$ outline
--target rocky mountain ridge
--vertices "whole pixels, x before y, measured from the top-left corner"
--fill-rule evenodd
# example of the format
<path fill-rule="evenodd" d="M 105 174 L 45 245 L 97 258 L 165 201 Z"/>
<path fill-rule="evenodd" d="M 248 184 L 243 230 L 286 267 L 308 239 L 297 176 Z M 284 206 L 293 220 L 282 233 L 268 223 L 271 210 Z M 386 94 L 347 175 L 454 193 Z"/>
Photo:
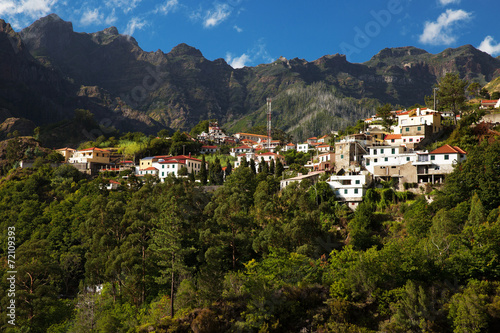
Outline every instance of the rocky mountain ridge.
<path fill-rule="evenodd" d="M 458 72 L 462 77 L 485 84 L 500 75 L 500 60 L 467 45 L 433 54 L 414 47 L 401 47 L 382 50 L 365 63 L 350 63 L 343 54 L 326 55 L 314 61 L 280 58 L 269 64 L 234 69 L 222 59 L 207 60 L 199 50 L 186 44 L 180 44 L 167 53 L 143 51 L 133 37 L 121 35 L 114 26 L 95 33 L 75 33 L 71 24 L 52 14 L 37 21 L 17 34 L 7 23 L 0 21 L 0 45 L 5 55 L 0 59 L 0 81 L 11 89 L 0 91 L 0 107 L 9 109 L 13 116 L 30 119 L 38 125 L 70 117 L 74 109 L 83 108 L 91 111 L 98 122 L 122 130 L 138 130 L 153 133 L 160 128 L 188 129 L 203 119 L 216 118 L 227 128 L 241 130 L 263 123 L 266 97 L 273 97 L 273 124 L 301 138 L 306 135 L 333 129 L 371 114 L 377 103 L 391 103 L 406 106 L 423 102 L 425 95 L 430 95 L 437 80 L 448 72 Z M 297 124 L 308 125 L 315 124 L 311 130 L 304 131 Z M 34 101 L 18 103 L 27 94 Z"/>

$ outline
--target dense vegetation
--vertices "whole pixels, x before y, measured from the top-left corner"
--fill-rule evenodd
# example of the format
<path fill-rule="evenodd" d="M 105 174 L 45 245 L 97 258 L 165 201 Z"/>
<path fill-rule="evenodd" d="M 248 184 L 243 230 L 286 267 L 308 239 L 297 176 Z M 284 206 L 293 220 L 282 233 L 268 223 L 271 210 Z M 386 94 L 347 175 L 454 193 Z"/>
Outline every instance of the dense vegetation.
<path fill-rule="evenodd" d="M 130 177 L 117 191 L 104 190 L 104 178 L 88 179 L 67 164 L 54 169 L 40 162 L 35 168 L 11 171 L 0 183 L 0 220 L 2 230 L 16 226 L 16 328 L 8 325 L 6 316 L 1 316 L 2 329 L 9 331 L 52 332 L 149 332 L 224 332 L 288 332 L 303 329 L 320 332 L 496 332 L 500 326 L 500 140 L 490 138 L 470 147 L 467 161 L 457 166 L 442 189 L 422 188 L 422 193 L 396 192 L 390 187 L 369 189 L 364 201 L 354 213 L 337 201 L 326 183 L 291 185 L 279 192 L 279 178 L 270 172 L 255 174 L 250 167 L 236 168 L 217 191 L 209 193 L 192 180 L 172 178 L 156 186 L 152 177 L 141 183 Z M 7 265 L 2 261 L 0 297 L 3 309 L 8 305 Z M 2 257 L 6 257 L 7 235 L 5 231 L 1 236 Z"/>

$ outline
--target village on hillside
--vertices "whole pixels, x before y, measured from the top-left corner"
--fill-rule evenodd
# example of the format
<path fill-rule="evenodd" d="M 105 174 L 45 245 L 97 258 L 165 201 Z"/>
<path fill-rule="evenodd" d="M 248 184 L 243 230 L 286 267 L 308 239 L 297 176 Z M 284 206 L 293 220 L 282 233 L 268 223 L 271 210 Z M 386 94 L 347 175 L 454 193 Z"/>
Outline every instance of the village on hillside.
<path fill-rule="evenodd" d="M 453 171 L 454 166 L 467 158 L 467 152 L 460 147 L 445 144 L 430 151 L 424 148 L 440 138 L 446 124 L 452 124 L 461 117 L 450 112 L 441 112 L 427 108 L 418 108 L 409 110 L 394 110 L 390 112 L 389 127 L 385 125 L 381 117 L 376 115 L 364 120 L 364 130 L 350 135 L 339 136 L 337 132 L 309 138 L 304 142 L 286 142 L 275 140 L 269 135 L 263 135 L 248 133 L 239 133 L 229 136 L 220 128 L 217 121 L 209 123 L 208 132 L 204 131 L 195 138 L 185 134 L 189 140 L 201 143 L 200 155 L 223 155 L 220 149 L 221 145 L 230 146 L 229 154 L 234 162 L 221 169 L 223 179 L 235 168 L 254 163 L 256 172 L 263 172 L 262 163 L 268 164 L 265 173 L 280 168 L 281 190 L 292 183 L 308 179 L 313 185 L 320 180 L 326 181 L 335 194 L 338 200 L 346 203 L 351 209 L 355 209 L 362 199 L 368 188 L 382 182 L 390 182 L 397 190 L 423 191 L 424 187 L 442 184 L 446 175 Z M 168 177 L 198 177 L 202 169 L 208 170 L 208 162 L 203 166 L 204 157 L 198 158 L 190 154 L 173 156 L 163 155 L 142 157 L 138 161 L 126 160 L 112 150 L 93 147 L 81 150 L 66 148 L 57 149 L 64 157 L 64 162 L 70 164 L 82 172 L 95 176 L 104 173 L 128 171 L 126 178 L 132 175 L 140 179 L 146 176 L 153 177 L 162 183 Z M 284 155 L 291 150 L 305 154 L 310 158 L 298 172 L 290 170 Z M 499 109 L 500 100 L 481 100 L 481 109 Z M 117 189 L 125 183 L 110 178 L 106 188 L 111 190 Z M 30 166 L 29 162 L 24 162 L 23 166 Z"/>

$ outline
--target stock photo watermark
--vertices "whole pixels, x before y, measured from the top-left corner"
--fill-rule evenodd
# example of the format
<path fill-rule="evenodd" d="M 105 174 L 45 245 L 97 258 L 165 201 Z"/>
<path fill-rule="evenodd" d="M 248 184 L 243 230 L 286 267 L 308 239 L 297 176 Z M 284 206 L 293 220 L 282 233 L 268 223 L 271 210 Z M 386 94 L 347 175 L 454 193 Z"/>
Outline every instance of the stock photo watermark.
<path fill-rule="evenodd" d="M 354 53 L 359 54 L 361 50 L 369 46 L 369 45 L 373 39 L 380 35 L 382 29 L 388 27 L 392 20 L 394 15 L 402 14 L 403 8 L 400 0 L 389 0 L 387 4 L 387 8 L 377 11 L 371 10 L 370 14 L 373 19 L 366 23 L 364 27 L 355 26 L 354 29 L 355 34 L 352 43 L 343 42 L 340 44 L 341 52 L 348 57 Z"/>
<path fill-rule="evenodd" d="M 8 302 L 6 314 L 8 324 L 15 326 L 16 316 L 16 276 L 17 274 L 15 261 L 16 259 L 15 252 L 16 254 L 16 249 L 15 226 L 10 226 L 12 227 L 8 227 L 7 236 L 7 267 L 8 265 L 7 278 L 8 285 L 7 294 Z"/>

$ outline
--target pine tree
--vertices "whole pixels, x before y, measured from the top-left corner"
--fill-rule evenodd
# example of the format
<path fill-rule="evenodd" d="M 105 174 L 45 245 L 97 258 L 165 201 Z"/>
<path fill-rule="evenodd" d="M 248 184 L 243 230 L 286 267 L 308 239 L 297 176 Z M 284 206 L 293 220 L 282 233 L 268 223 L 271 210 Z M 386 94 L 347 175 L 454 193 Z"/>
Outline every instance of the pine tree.
<path fill-rule="evenodd" d="M 275 173 L 275 163 L 274 159 L 271 159 L 269 169 L 269 173 L 274 175 Z"/>
<path fill-rule="evenodd" d="M 225 173 L 225 177 L 228 177 L 232 172 L 232 165 L 230 161 L 228 161 L 227 164 Z"/>
<path fill-rule="evenodd" d="M 257 173 L 256 171 L 255 162 L 253 158 L 251 158 L 249 164 L 250 162 L 250 168 L 253 174 L 255 175 Z"/>
<path fill-rule="evenodd" d="M 281 177 L 283 173 L 284 169 L 283 165 L 280 159 L 277 159 L 275 171 L 275 175 L 278 177 Z"/>
<path fill-rule="evenodd" d="M 202 163 L 199 174 L 199 178 L 201 182 L 202 185 L 206 185 L 207 183 L 207 179 L 208 177 L 206 168 L 205 155 L 203 155 L 202 158 Z"/>

